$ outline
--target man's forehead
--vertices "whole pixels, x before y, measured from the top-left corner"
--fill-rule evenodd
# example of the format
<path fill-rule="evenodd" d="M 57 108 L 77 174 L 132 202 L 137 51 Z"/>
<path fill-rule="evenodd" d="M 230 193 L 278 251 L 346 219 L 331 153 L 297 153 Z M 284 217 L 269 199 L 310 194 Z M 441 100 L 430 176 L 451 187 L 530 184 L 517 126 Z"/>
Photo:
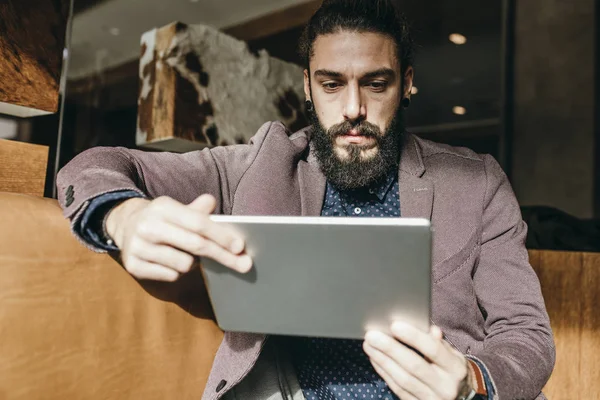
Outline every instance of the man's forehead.
<path fill-rule="evenodd" d="M 359 32 L 342 31 L 331 34 L 323 35 L 317 37 L 313 45 L 313 55 L 310 62 L 313 73 L 320 70 L 339 73 L 343 75 L 361 75 L 382 70 L 389 70 L 394 71 L 399 68 L 396 45 L 393 39 L 386 35 L 368 32 Z"/>

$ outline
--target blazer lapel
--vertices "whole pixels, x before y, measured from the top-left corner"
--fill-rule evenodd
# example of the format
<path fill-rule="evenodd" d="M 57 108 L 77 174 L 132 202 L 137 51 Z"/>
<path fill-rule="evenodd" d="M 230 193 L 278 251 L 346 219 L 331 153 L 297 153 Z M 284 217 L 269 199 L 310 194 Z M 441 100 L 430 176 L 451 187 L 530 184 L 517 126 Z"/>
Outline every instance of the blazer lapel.
<path fill-rule="evenodd" d="M 431 220 L 433 207 L 434 191 L 433 183 L 427 179 L 422 177 L 425 172 L 425 168 L 423 162 L 420 150 L 412 134 L 407 135 L 401 157 L 399 172 L 399 181 L 401 212 L 401 217 L 414 218 L 423 218 Z"/>
<path fill-rule="evenodd" d="M 401 172 L 399 180 L 400 192 L 401 216 L 408 218 L 423 218 L 431 220 L 433 204 L 433 196 L 434 192 L 433 185 L 430 181 L 407 174 Z"/>
<path fill-rule="evenodd" d="M 303 130 L 307 140 L 306 155 L 306 160 L 300 160 L 298 164 L 298 176 L 300 193 L 301 211 L 301 216 L 320 216 L 324 200 L 326 187 L 326 179 L 321 170 L 313 148 L 313 143 L 311 140 L 312 131 L 310 126 Z"/>
<path fill-rule="evenodd" d="M 325 194 L 326 184 L 326 180 L 323 174 L 317 164 L 301 161 L 298 166 L 300 192 L 301 210 L 301 216 L 320 216 Z"/>

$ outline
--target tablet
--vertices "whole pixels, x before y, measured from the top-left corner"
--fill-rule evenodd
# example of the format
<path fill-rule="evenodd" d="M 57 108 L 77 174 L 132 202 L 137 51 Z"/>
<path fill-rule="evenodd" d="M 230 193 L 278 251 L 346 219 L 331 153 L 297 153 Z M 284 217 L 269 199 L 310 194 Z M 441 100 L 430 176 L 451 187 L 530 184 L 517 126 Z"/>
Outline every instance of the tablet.
<path fill-rule="evenodd" d="M 367 330 L 374 329 L 390 334 L 390 324 L 397 320 L 409 323 L 424 331 L 429 331 L 431 295 L 431 223 L 425 219 L 394 218 L 210 216 L 213 221 L 230 225 L 246 238 L 248 254 L 253 258 L 254 265 L 249 273 L 241 274 L 223 266 L 213 260 L 202 259 L 202 268 L 205 281 L 218 324 L 223 330 L 269 334 L 339 338 L 363 339 Z"/>

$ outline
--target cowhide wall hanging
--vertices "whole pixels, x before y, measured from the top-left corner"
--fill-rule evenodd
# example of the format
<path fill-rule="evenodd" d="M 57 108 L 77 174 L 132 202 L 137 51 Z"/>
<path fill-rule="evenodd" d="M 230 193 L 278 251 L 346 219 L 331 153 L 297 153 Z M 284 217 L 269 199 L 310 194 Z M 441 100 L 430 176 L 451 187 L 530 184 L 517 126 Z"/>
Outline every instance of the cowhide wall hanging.
<path fill-rule="evenodd" d="M 184 152 L 211 146 L 245 143 L 264 122 L 278 120 L 285 123 L 292 132 L 305 126 L 303 80 L 302 67 L 269 56 L 265 50 L 253 54 L 245 43 L 208 26 L 174 23 L 167 26 L 147 32 L 141 38 L 142 51 L 139 70 L 140 86 L 136 142 L 138 146 L 170 151 Z"/>

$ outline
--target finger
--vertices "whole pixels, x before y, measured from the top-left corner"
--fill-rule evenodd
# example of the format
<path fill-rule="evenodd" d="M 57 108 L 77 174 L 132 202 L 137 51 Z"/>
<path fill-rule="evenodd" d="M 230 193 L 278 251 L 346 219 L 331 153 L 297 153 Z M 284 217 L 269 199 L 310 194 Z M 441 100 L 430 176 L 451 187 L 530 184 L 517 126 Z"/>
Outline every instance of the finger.
<path fill-rule="evenodd" d="M 421 356 L 414 351 L 403 344 L 392 338 L 379 332 L 373 331 L 367 333 L 365 343 L 384 354 L 391 359 L 402 368 L 418 379 L 426 385 L 433 388 L 440 383 L 439 369 L 435 369 L 433 365 L 429 363 Z"/>
<path fill-rule="evenodd" d="M 140 237 L 152 243 L 163 244 L 177 248 L 193 255 L 211 258 L 227 267 L 231 268 L 239 272 L 245 273 L 251 269 L 252 265 L 252 261 L 250 257 L 246 255 L 237 255 L 221 247 L 209 239 L 205 238 L 198 234 L 184 229 L 178 226 L 165 221 L 158 220 L 151 223 L 151 228 L 145 227 L 140 228 Z M 133 251 L 135 255 L 146 252 L 147 245 L 140 251 Z"/>
<path fill-rule="evenodd" d="M 205 194 L 198 197 L 191 203 L 190 203 L 188 207 L 204 213 L 209 214 L 213 213 L 216 207 L 216 200 L 213 196 L 208 194 Z"/>
<path fill-rule="evenodd" d="M 245 242 L 241 236 L 232 229 L 226 225 L 213 222 L 208 217 L 209 213 L 184 205 L 170 198 L 161 198 L 159 203 L 153 205 L 158 212 L 165 220 L 191 232 L 199 234 L 215 242 L 235 254 L 241 254 L 245 247 Z M 202 196 L 196 202 L 201 203 L 208 200 L 203 200 Z M 199 207 L 197 203 L 193 207 Z"/>
<path fill-rule="evenodd" d="M 386 372 L 389 377 L 401 388 L 417 398 L 422 399 L 429 399 L 438 398 L 431 386 L 426 384 L 413 375 L 413 371 L 407 370 L 401 366 L 386 353 L 380 351 L 372 346 L 365 340 L 363 347 L 370 359 Z M 431 384 L 434 386 L 440 382 L 436 382 Z"/>
<path fill-rule="evenodd" d="M 194 264 L 194 257 L 190 254 L 172 247 L 171 246 L 152 244 L 148 244 L 145 251 L 140 254 L 134 254 L 142 260 L 173 269 L 182 274 L 189 272 Z"/>
<path fill-rule="evenodd" d="M 434 340 L 440 340 L 445 348 L 452 353 L 458 356 L 457 362 L 460 361 L 460 364 L 465 365 L 466 361 L 462 353 L 452 344 L 446 340 L 445 336 L 442 331 L 438 326 L 432 325 L 430 330 L 430 334 Z M 457 373 L 466 372 L 466 369 L 458 367 L 453 369 Z"/>
<path fill-rule="evenodd" d="M 147 227 L 140 228 L 139 233 L 140 238 L 151 243 L 168 245 L 184 251 L 190 254 L 198 255 L 208 239 L 204 238 L 198 234 L 187 230 L 171 223 L 167 221 L 160 220 L 156 220 L 151 223 L 151 227 Z"/>
<path fill-rule="evenodd" d="M 244 255 L 237 256 L 219 246 L 215 243 L 208 240 L 204 240 L 204 243 L 196 254 L 200 256 L 207 257 L 216 261 L 224 266 L 235 270 L 241 273 L 245 273 L 249 272 L 253 265 L 253 262 L 250 256 Z"/>
<path fill-rule="evenodd" d="M 421 353 L 425 357 L 445 371 L 452 372 L 461 366 L 461 360 L 443 344 L 443 341 L 440 337 L 439 339 L 408 324 L 399 322 L 395 322 L 391 328 L 392 333 L 397 339 Z"/>
<path fill-rule="evenodd" d="M 245 249 L 245 242 L 242 237 L 234 238 L 232 243 L 225 235 L 230 235 L 239 236 L 237 233 L 226 226 L 214 222 L 207 218 L 205 228 L 200 227 L 198 233 L 203 234 L 216 242 L 234 254 L 241 254 Z M 204 214 L 210 214 L 216 209 L 216 200 L 212 195 L 204 194 L 192 202 L 188 207 L 201 212 Z M 224 240 L 220 240 L 222 236 Z"/>
<path fill-rule="evenodd" d="M 136 257 L 131 257 L 126 267 L 127 270 L 130 274 L 139 279 L 143 279 L 172 282 L 177 280 L 180 274 L 176 271 L 172 269 L 156 264 L 142 260 Z"/>
<path fill-rule="evenodd" d="M 418 400 L 417 398 L 408 392 L 398 385 L 384 369 L 384 368 L 375 361 L 371 360 L 371 364 L 377 373 L 387 384 L 394 394 L 396 394 L 400 399 L 405 400 Z"/>
<path fill-rule="evenodd" d="M 443 338 L 443 334 L 441 330 L 438 326 L 434 325 L 432 325 L 430 330 L 430 334 L 434 339 L 438 340 L 442 340 Z"/>

